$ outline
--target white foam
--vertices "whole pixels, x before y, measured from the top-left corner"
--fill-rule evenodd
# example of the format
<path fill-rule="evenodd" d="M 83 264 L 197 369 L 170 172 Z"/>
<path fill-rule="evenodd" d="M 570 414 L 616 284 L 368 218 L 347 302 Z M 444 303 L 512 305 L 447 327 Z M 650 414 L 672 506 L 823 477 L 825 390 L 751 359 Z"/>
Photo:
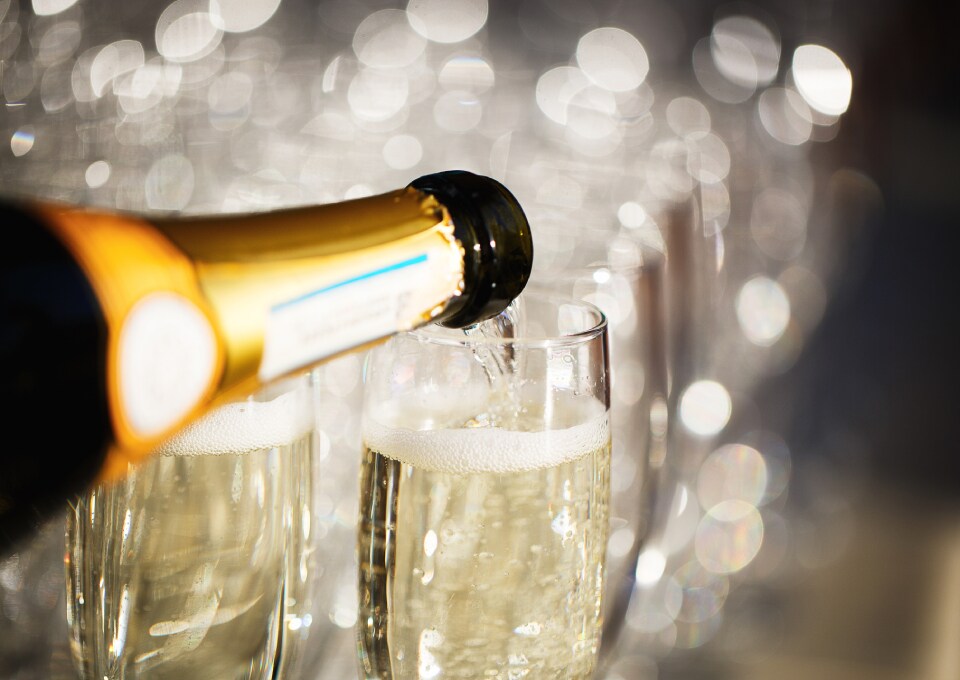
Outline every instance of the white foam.
<path fill-rule="evenodd" d="M 251 401 L 228 404 L 213 411 L 187 426 L 157 449 L 158 454 L 171 456 L 193 456 L 243 453 L 285 445 L 300 439 L 312 429 L 314 423 L 309 392 L 305 387 L 284 394 L 270 401 L 259 402 Z"/>
<path fill-rule="evenodd" d="M 607 414 L 600 403 L 591 399 L 592 404 L 584 414 L 589 416 L 584 422 L 568 428 L 531 432 L 507 430 L 500 428 L 455 428 L 432 430 L 413 430 L 401 427 L 391 427 L 369 420 L 364 423 L 364 442 L 369 449 L 421 469 L 459 474 L 483 472 L 505 473 L 547 468 L 577 459 L 608 444 L 610 437 Z"/>

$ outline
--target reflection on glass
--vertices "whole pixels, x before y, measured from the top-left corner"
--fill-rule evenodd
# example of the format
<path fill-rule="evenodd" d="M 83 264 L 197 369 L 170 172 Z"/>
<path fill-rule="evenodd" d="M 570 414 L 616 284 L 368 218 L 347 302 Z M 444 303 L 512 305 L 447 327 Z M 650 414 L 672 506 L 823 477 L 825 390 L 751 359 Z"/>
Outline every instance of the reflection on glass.
<path fill-rule="evenodd" d="M 576 250 L 562 267 L 549 267 L 535 271 L 530 287 L 594 304 L 604 312 L 609 324 L 611 376 L 611 533 L 607 557 L 607 578 L 603 648 L 605 653 L 615 645 L 632 593 L 641 547 L 648 531 L 656 482 L 653 475 L 663 463 L 663 432 L 653 427 L 655 406 L 667 397 L 667 369 L 664 348 L 664 259 L 659 232 L 655 238 L 640 238 L 649 234 L 639 227 L 649 218 L 638 204 L 624 204 L 620 211 L 627 222 L 636 226 L 625 228 L 618 236 L 601 230 L 581 230 Z M 562 229 L 555 225 L 543 225 L 535 237 L 547 242 L 562 239 Z"/>
<path fill-rule="evenodd" d="M 100 486 L 81 499 L 67 519 L 67 601 L 74 659 L 83 678 L 175 678 L 198 677 L 268 678 L 293 663 L 313 616 L 301 610 L 309 604 L 310 579 L 315 577 L 309 562 L 311 486 L 314 446 L 311 388 L 305 382 L 270 400 L 241 402 L 221 407 L 165 444 L 159 452 L 117 484 Z"/>

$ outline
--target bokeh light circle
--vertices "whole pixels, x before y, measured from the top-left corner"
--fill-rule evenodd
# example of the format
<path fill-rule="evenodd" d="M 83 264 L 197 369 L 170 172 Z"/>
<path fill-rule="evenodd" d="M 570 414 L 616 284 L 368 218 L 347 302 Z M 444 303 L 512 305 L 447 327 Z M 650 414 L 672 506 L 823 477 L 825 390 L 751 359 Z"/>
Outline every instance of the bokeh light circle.
<path fill-rule="evenodd" d="M 145 198 L 147 207 L 152 209 L 170 211 L 182 210 L 188 203 L 194 191 L 195 174 L 192 162 L 183 155 L 173 154 L 162 157 L 153 164 L 147 174 L 145 182 Z"/>
<path fill-rule="evenodd" d="M 709 509 L 702 519 L 697 529 L 695 540 L 695 548 L 698 559 L 705 569 L 716 574 L 730 574 L 742 570 L 755 558 L 763 542 L 763 521 L 759 511 L 753 504 L 739 500 L 728 500 L 720 503 Z"/>
<path fill-rule="evenodd" d="M 852 92 L 852 74 L 838 55 L 829 49 L 819 45 L 808 44 L 799 46 L 794 52 L 792 64 L 793 78 L 799 92 L 810 107 L 822 113 L 835 116 L 844 113 L 849 105 Z"/>
<path fill-rule="evenodd" d="M 104 160 L 100 160 L 92 163 L 88 166 L 85 172 L 85 181 L 90 188 L 98 188 L 102 186 L 109 180 L 111 172 L 110 164 Z"/>
<path fill-rule="evenodd" d="M 486 23 L 489 9 L 487 0 L 410 0 L 406 9 L 411 24 L 416 31 L 431 41 L 439 43 L 453 43 L 460 42 L 476 34 Z"/>
<path fill-rule="evenodd" d="M 576 52 L 577 63 L 589 79 L 599 86 L 613 92 L 624 92 L 640 87 L 649 72 L 649 61 L 645 50 L 637 38 L 623 29 L 611 27 L 601 27 L 593 30 L 583 36 L 579 41 Z"/>
<path fill-rule="evenodd" d="M 648 548 L 641 553 L 637 560 L 636 571 L 635 575 L 638 584 L 644 587 L 652 585 L 658 582 L 663 575 L 667 563 L 666 556 L 660 551 L 655 548 Z"/>
<path fill-rule="evenodd" d="M 280 5 L 281 0 L 210 0 L 210 11 L 212 22 L 216 27 L 226 32 L 239 33 L 252 31 L 267 22 L 275 13 Z"/>
<path fill-rule="evenodd" d="M 164 9 L 157 21 L 155 29 L 155 39 L 158 52 L 168 60 L 179 62 L 190 62 L 198 60 L 212 52 L 222 41 L 223 31 L 215 23 L 210 11 L 210 4 L 204 0 L 176 0 Z"/>
<path fill-rule="evenodd" d="M 386 68 L 399 68 L 410 65 L 425 51 L 426 43 L 424 37 L 412 29 L 405 12 L 394 9 L 384 9 L 371 14 L 362 21 L 356 30 L 353 40 L 353 49 L 359 60 L 367 66 Z"/>
<path fill-rule="evenodd" d="M 745 282 L 738 293 L 735 301 L 737 317 L 744 336 L 753 344 L 765 347 L 773 345 L 783 335 L 790 321 L 790 301 L 782 287 L 778 282 L 765 276 L 756 276 Z"/>
<path fill-rule="evenodd" d="M 701 465 L 698 474 L 697 494 L 701 505 L 706 508 L 711 508 L 720 503 L 729 500 L 739 500 L 758 506 L 766 495 L 768 475 L 766 463 L 762 454 L 753 447 L 743 444 L 728 444 L 719 448 L 709 455 Z"/>
<path fill-rule="evenodd" d="M 408 169 L 418 164 L 423 156 L 423 148 L 416 136 L 405 134 L 399 134 L 388 139 L 383 148 L 383 157 L 389 167 L 397 169 Z"/>
<path fill-rule="evenodd" d="M 14 132 L 11 137 L 10 144 L 11 150 L 14 156 L 19 157 L 26 155 L 33 147 L 35 142 L 35 133 L 32 126 L 24 126 Z"/>
<path fill-rule="evenodd" d="M 732 401 L 729 393 L 723 385 L 717 382 L 709 380 L 701 380 L 693 383 L 685 389 L 680 399 L 680 418 L 682 423 L 690 432 L 702 436 L 710 436 L 718 434 L 726 425 L 732 413 Z"/>
<path fill-rule="evenodd" d="M 708 620 L 720 611 L 730 591 L 730 584 L 726 577 L 718 573 L 709 571 L 698 560 L 691 560 L 674 572 L 673 579 L 680 587 L 682 596 L 682 603 L 675 618 L 680 621 L 693 623 Z"/>

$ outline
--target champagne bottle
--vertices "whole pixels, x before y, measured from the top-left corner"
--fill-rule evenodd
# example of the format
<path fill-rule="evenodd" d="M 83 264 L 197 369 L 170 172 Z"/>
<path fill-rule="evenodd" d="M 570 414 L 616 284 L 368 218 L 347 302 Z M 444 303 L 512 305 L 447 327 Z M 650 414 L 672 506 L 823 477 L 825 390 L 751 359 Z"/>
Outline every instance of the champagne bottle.
<path fill-rule="evenodd" d="M 5 448 L 0 476 L 0 544 L 4 549 L 72 494 L 91 483 L 115 477 L 192 418 L 214 406 L 338 354 L 432 321 L 459 328 L 498 314 L 525 287 L 533 258 L 528 222 L 515 198 L 497 181 L 460 170 L 427 175 L 394 192 L 340 203 L 259 214 L 153 219 L 37 202 L 3 206 L 6 246 L 0 253 L 0 392 L 12 406 L 3 407 Z"/>

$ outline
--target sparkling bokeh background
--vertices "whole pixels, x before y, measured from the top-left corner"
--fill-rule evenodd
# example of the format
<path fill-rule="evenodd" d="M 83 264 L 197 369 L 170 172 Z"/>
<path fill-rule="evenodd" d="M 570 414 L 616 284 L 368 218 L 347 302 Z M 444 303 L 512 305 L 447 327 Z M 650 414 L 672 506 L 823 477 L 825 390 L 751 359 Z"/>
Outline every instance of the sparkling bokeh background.
<path fill-rule="evenodd" d="M 938 97 L 934 66 L 942 68 L 947 20 L 919 19 L 895 1 L 879 3 L 870 15 L 832 2 L 739 4 L 549 0 L 324 0 L 176 0 L 172 3 L 0 0 L 0 152 L 3 195 L 41 197 L 146 213 L 226 213 L 339 201 L 391 190 L 429 172 L 459 167 L 498 178 L 516 194 L 531 220 L 537 251 L 535 282 L 573 268 L 586 242 L 608 241 L 608 269 L 589 273 L 596 283 L 651 248 L 667 252 L 671 395 L 661 408 L 668 445 L 658 473 L 656 508 L 634 570 L 636 582 L 620 638 L 601 675 L 607 678 L 837 677 L 954 678 L 960 663 L 938 640 L 960 625 L 936 604 L 884 608 L 874 601 L 922 587 L 960 608 L 960 595 L 946 585 L 957 575 L 960 538 L 950 483 L 930 501 L 929 487 L 943 488 L 945 438 L 936 365 L 904 359 L 932 347 L 933 304 L 947 260 L 940 235 L 957 203 L 949 189 L 950 164 L 937 164 L 958 130 L 939 118 L 956 107 Z M 321 465 L 313 524 L 320 551 L 315 615 L 285 623 L 314 639 L 307 678 L 352 678 L 357 610 L 353 551 L 362 358 L 350 355 L 317 370 L 323 396 L 318 419 Z M 19 678 L 73 677 L 63 612 L 62 520 L 56 520 L 27 547 L 0 563 L 0 675 Z M 614 400 L 625 407 L 641 401 L 644 366 L 614 365 Z M 637 526 L 618 525 L 611 536 L 612 555 L 623 558 L 639 538 Z M 889 240 L 919 219 L 924 216 L 928 239 Z M 907 465 L 888 442 L 926 450 Z M 924 434 L 902 435 L 907 414 L 925 424 Z M 923 640 L 896 631 L 929 620 Z M 885 77 L 915 96 L 912 109 Z M 899 553 L 897 536 L 922 546 Z M 904 572 L 887 564 L 898 558 L 914 565 Z M 920 161 L 914 173 L 903 170 L 903 158 Z M 914 136 L 924 153 L 903 151 Z M 928 516 L 918 533 L 908 521 Z M 919 392 L 907 405 L 900 390 Z M 919 65 L 910 75 L 898 60 Z"/>

